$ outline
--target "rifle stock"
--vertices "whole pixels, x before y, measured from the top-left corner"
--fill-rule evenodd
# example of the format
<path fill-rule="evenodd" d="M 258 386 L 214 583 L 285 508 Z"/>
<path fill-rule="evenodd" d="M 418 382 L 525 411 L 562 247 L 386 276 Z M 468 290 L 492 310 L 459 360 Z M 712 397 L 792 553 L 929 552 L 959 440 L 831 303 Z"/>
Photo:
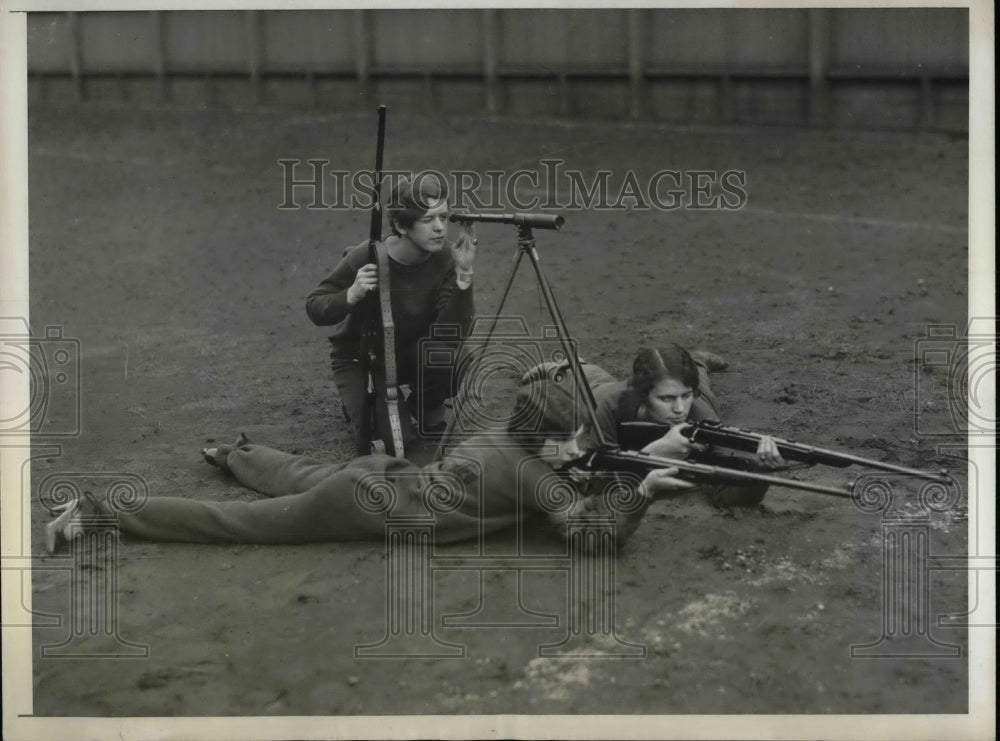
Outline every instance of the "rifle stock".
<path fill-rule="evenodd" d="M 780 477 L 772 475 L 651 455 L 644 453 L 603 446 L 567 465 L 594 470 L 628 472 L 642 477 L 654 470 L 668 468 L 678 468 L 678 478 L 697 483 L 719 482 L 723 483 L 766 484 L 825 494 L 842 498 L 852 498 L 851 490 Z"/>
<path fill-rule="evenodd" d="M 854 465 L 946 483 L 950 481 L 945 472 L 935 473 L 914 469 L 786 440 L 774 438 L 779 452 L 784 459 L 790 461 L 844 468 Z M 724 425 L 718 422 L 701 421 L 686 423 L 681 433 L 693 443 L 705 444 L 710 446 L 751 453 L 757 450 L 762 434 Z M 670 429 L 669 425 L 647 422 L 626 422 L 619 425 L 619 442 L 625 450 L 638 450 L 666 434 Z"/>

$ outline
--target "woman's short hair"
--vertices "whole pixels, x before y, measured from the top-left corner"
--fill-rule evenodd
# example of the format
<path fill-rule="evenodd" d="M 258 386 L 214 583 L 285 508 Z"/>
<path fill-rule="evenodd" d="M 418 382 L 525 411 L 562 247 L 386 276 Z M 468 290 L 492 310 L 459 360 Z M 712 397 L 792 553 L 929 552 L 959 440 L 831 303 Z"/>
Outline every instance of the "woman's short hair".
<path fill-rule="evenodd" d="M 682 346 L 670 342 L 663 349 L 641 348 L 634 359 L 632 376 L 629 380 L 629 386 L 640 400 L 645 400 L 654 386 L 665 378 L 673 378 L 689 388 L 697 395 L 699 390 L 699 375 L 698 368 L 690 354 Z"/>
<path fill-rule="evenodd" d="M 386 208 L 390 230 L 397 236 L 401 235 L 399 228 L 408 229 L 431 208 L 448 197 L 447 181 L 438 173 L 431 171 L 424 171 L 411 178 L 401 178 L 392 189 Z"/>
<path fill-rule="evenodd" d="M 581 416 L 572 374 L 566 373 L 545 377 L 534 377 L 518 386 L 513 410 L 507 424 L 507 434 L 531 452 L 535 452 L 546 439 L 568 439 L 577 434 L 584 422 Z"/>

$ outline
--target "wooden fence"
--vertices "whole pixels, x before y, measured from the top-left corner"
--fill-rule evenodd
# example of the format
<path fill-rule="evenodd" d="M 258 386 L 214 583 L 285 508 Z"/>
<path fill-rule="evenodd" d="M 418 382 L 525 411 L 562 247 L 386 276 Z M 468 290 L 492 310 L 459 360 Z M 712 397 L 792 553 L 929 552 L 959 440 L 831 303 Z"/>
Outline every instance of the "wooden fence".
<path fill-rule="evenodd" d="M 903 128 L 967 129 L 969 12 L 962 8 L 720 9 L 534 9 L 65 12 L 28 14 L 28 61 L 31 97 L 34 101 L 99 100 L 244 105 L 296 105 L 337 109 L 370 107 L 372 97 L 386 97 L 421 111 L 482 111 L 488 114 L 639 119 L 674 121 L 883 126 Z"/>

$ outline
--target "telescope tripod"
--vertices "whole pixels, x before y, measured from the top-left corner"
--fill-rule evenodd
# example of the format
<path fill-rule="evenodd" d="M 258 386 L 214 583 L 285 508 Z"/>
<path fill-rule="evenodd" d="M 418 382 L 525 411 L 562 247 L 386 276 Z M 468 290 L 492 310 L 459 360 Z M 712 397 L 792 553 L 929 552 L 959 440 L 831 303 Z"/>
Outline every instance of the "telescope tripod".
<path fill-rule="evenodd" d="M 498 306 L 492 318 L 491 326 L 482 343 L 483 353 L 489 345 L 523 259 L 527 258 L 533 269 L 549 315 L 553 323 L 567 363 L 574 378 L 578 395 L 585 408 L 594 434 L 602 445 L 606 442 L 597 420 L 596 400 L 582 369 L 580 361 L 549 283 L 541 266 L 531 225 L 517 224 L 517 245 L 516 256 Z M 468 403 L 467 380 L 473 376 L 482 358 L 481 353 L 460 381 L 458 394 L 455 400 L 453 413 L 439 443 L 434 459 L 439 460 L 443 457 L 445 448 L 452 436 L 463 405 Z"/>

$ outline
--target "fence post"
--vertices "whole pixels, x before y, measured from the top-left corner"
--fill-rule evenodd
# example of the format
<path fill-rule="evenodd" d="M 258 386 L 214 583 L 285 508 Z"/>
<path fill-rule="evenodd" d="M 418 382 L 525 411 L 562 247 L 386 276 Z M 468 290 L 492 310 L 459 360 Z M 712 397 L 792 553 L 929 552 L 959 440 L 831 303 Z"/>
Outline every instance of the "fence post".
<path fill-rule="evenodd" d="M 355 42 L 355 66 L 360 96 L 368 97 L 371 91 L 371 39 L 369 19 L 371 11 L 361 10 L 354 10 Z"/>
<path fill-rule="evenodd" d="M 152 31 L 153 37 L 153 69 L 157 79 L 159 100 L 164 103 L 169 97 L 169 88 L 167 75 L 166 52 L 166 38 L 163 16 L 163 11 L 150 11 L 153 27 Z"/>
<path fill-rule="evenodd" d="M 485 91 L 485 104 L 488 114 L 496 114 L 498 110 L 498 70 L 496 46 L 496 21 L 498 10 L 492 9 L 484 9 L 481 14 L 482 22 L 482 38 Z"/>
<path fill-rule="evenodd" d="M 79 16 L 78 12 L 72 11 L 67 11 L 67 17 L 70 33 L 70 69 L 71 75 L 74 81 L 76 100 L 78 102 L 82 101 L 84 96 L 84 82 L 83 77 L 81 43 L 79 25 Z"/>
<path fill-rule="evenodd" d="M 629 113 L 631 119 L 636 120 L 642 117 L 644 110 L 644 67 L 645 51 L 643 43 L 643 21 L 644 9 L 628 9 L 627 14 L 627 35 L 629 70 Z"/>
<path fill-rule="evenodd" d="M 248 74 L 254 102 L 259 105 L 262 101 L 261 78 L 262 55 L 261 10 L 247 10 L 245 14 L 245 30 L 247 50 Z"/>
<path fill-rule="evenodd" d="M 827 9 L 813 8 L 808 10 L 809 83 L 810 97 L 809 109 L 810 123 L 814 126 L 829 126 L 828 89 L 827 80 L 830 49 L 830 17 Z"/>

